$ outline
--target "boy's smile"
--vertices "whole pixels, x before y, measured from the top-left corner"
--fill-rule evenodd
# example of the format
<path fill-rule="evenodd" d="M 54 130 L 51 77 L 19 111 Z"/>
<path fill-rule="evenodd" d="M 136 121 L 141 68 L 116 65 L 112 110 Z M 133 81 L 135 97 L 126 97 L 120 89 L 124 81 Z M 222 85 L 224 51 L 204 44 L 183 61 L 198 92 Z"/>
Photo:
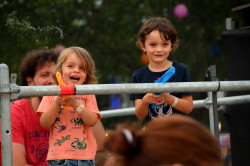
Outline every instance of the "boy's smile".
<path fill-rule="evenodd" d="M 170 40 L 163 40 L 163 36 L 161 35 L 159 31 L 155 30 L 150 33 L 150 34 L 146 36 L 146 38 L 144 46 L 142 46 L 142 49 L 146 52 L 147 52 L 148 57 L 150 61 L 150 63 L 160 63 L 166 61 L 169 55 L 172 50 L 172 44 Z"/>

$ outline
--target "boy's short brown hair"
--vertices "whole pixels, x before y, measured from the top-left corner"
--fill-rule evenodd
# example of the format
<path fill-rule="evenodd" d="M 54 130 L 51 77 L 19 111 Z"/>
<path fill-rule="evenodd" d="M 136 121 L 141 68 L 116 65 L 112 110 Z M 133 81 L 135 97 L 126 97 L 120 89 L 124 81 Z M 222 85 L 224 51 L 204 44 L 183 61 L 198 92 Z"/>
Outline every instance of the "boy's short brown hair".
<path fill-rule="evenodd" d="M 177 35 L 177 32 L 172 24 L 167 18 L 157 17 L 153 17 L 146 20 L 146 21 L 141 27 L 138 34 L 137 45 L 139 46 L 140 43 L 145 44 L 145 40 L 147 35 L 149 35 L 152 31 L 156 30 L 160 32 L 163 41 L 164 40 L 170 40 L 172 44 L 173 51 L 178 48 L 179 44 L 179 39 Z"/>

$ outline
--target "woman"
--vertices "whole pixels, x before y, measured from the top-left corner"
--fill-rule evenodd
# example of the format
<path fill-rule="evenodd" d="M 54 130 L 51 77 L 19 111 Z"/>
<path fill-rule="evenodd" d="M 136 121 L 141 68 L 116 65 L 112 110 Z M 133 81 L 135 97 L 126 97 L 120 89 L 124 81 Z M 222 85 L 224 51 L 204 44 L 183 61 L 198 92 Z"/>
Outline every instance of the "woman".
<path fill-rule="evenodd" d="M 220 145 L 216 137 L 215 138 L 207 128 L 192 118 L 182 115 L 175 114 L 170 116 L 158 118 L 151 121 L 146 125 L 145 130 L 131 130 L 124 128 L 120 130 L 112 131 L 109 133 L 105 143 L 107 149 L 114 153 L 116 159 L 120 166 L 192 166 L 222 166 L 222 159 Z"/>

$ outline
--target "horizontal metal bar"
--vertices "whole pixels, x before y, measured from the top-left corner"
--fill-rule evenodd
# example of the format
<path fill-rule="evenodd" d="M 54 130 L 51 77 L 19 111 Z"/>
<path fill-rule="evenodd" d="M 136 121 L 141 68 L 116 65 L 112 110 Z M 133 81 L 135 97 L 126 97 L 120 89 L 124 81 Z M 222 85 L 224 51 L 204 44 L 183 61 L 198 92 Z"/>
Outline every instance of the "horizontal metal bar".
<path fill-rule="evenodd" d="M 219 106 L 224 105 L 228 105 L 241 104 L 250 103 L 250 95 L 240 95 L 242 96 L 237 96 L 227 97 L 217 98 L 217 105 Z M 103 118 L 107 118 L 116 117 L 124 116 L 135 115 L 135 108 L 133 107 L 129 107 L 131 108 L 114 109 L 110 110 L 106 110 L 100 111 L 101 114 Z M 203 108 L 205 108 L 207 104 L 212 104 L 212 102 L 211 100 L 206 102 L 206 100 L 196 100 L 193 102 L 194 108 L 194 109 Z"/>
<path fill-rule="evenodd" d="M 218 106 L 225 105 L 230 105 L 241 104 L 250 103 L 250 95 L 242 95 L 240 96 L 233 96 L 227 97 L 217 98 L 217 104 Z M 192 103 L 194 104 L 194 109 L 203 108 L 207 105 L 212 104 L 212 101 L 210 100 L 208 101 L 204 100 L 196 100 Z"/>
<path fill-rule="evenodd" d="M 135 107 L 131 107 L 129 108 L 115 109 L 103 111 L 100 111 L 100 113 L 102 117 L 102 118 L 106 118 L 117 117 L 126 116 L 135 115 Z"/>
<path fill-rule="evenodd" d="M 199 82 L 189 82 L 167 83 L 163 84 L 159 83 L 138 83 L 116 84 L 106 84 L 76 85 L 76 95 L 93 94 L 99 95 L 116 94 L 123 94 L 142 93 L 146 93 L 150 92 L 154 93 L 173 92 L 196 92 L 219 91 L 246 91 L 250 90 L 250 81 L 249 80 L 245 81 L 223 81 L 217 82 L 219 81 Z M 55 96 L 60 95 L 60 87 L 55 85 L 51 86 L 20 86 L 20 92 L 16 94 L 16 98 L 22 97 L 37 96 Z"/>
<path fill-rule="evenodd" d="M 166 84 L 158 83 L 140 83 L 120 84 L 102 84 L 102 86 L 97 87 L 99 86 L 91 85 L 86 88 L 82 86 L 77 87 L 77 94 L 79 93 L 80 94 L 85 92 L 89 93 L 100 94 L 119 94 L 126 93 L 124 94 L 139 93 L 146 93 L 150 92 L 154 93 L 173 92 L 191 92 L 212 91 L 216 91 L 218 87 L 219 83 L 217 82 L 184 82 L 182 83 L 164 83 Z M 249 90 L 250 88 L 250 81 L 249 83 Z M 205 89 L 200 87 L 205 87 L 206 91 Z"/>

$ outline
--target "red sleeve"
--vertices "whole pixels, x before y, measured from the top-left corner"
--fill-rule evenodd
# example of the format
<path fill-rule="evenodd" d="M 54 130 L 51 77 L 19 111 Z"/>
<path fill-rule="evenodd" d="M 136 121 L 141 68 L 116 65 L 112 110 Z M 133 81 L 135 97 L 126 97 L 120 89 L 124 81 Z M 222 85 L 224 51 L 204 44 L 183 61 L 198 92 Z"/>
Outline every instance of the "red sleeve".
<path fill-rule="evenodd" d="M 0 166 L 2 166 L 2 161 L 1 156 L 2 158 L 1 153 L 1 148 L 0 149 Z M 0 145 L 1 147 L 1 142 L 0 141 Z"/>

